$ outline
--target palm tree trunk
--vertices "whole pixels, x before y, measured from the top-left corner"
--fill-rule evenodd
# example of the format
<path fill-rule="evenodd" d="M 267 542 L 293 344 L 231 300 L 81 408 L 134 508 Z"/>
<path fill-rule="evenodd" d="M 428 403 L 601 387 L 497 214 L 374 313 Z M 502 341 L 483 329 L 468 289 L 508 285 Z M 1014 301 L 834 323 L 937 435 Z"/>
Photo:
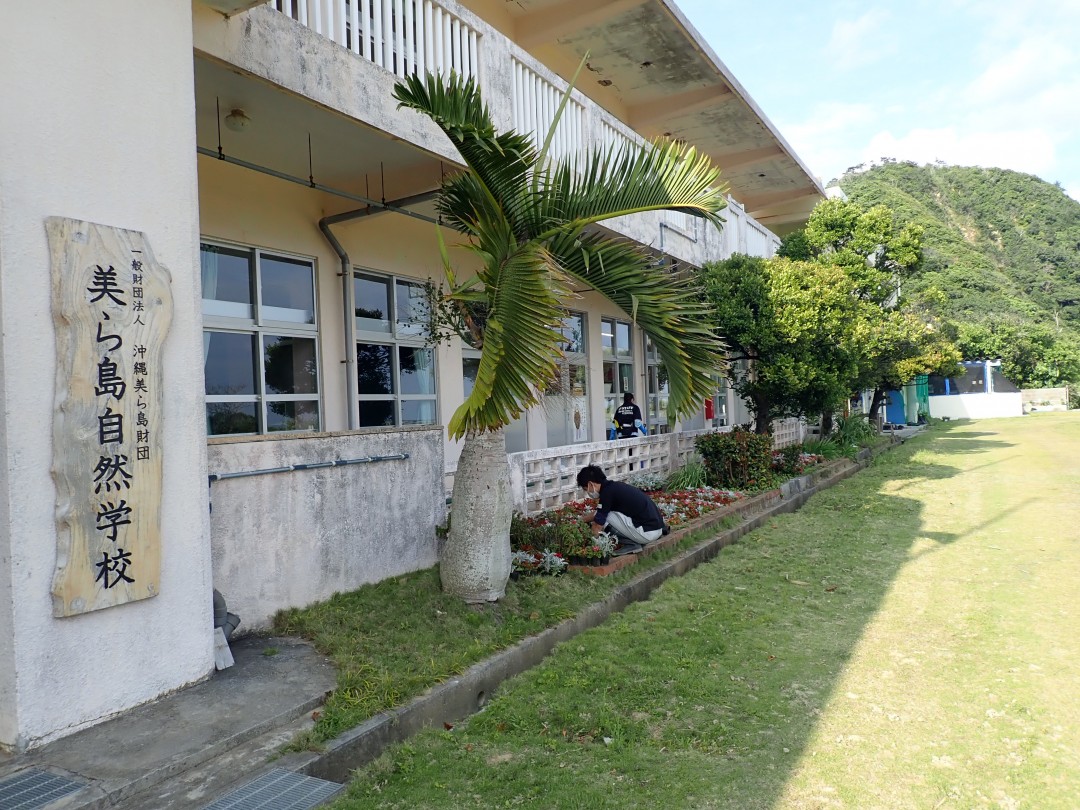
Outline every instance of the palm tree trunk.
<path fill-rule="evenodd" d="M 496 601 L 504 595 L 511 565 L 509 534 L 513 505 L 510 487 L 510 474 L 505 447 L 504 434 L 501 430 L 466 434 L 455 477 L 450 514 L 450 529 L 440 562 L 440 573 L 443 590 L 470 603 Z"/>

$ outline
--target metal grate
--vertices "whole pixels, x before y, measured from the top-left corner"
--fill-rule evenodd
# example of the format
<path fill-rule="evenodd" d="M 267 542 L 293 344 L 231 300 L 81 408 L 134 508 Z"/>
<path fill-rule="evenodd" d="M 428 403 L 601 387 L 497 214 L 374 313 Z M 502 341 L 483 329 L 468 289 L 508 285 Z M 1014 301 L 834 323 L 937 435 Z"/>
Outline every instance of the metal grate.
<path fill-rule="evenodd" d="M 45 807 L 60 798 L 81 790 L 84 784 L 37 769 L 26 769 L 0 781 L 0 808 L 7 810 L 34 810 Z"/>
<path fill-rule="evenodd" d="M 342 785 L 276 768 L 206 806 L 203 810 L 310 810 L 328 799 L 342 789 Z"/>

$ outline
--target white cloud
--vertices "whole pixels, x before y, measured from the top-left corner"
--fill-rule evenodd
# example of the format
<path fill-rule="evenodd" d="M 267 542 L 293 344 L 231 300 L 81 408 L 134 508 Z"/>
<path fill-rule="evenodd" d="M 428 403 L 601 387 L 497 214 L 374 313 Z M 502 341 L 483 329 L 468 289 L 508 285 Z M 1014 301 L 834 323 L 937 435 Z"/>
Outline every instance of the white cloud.
<path fill-rule="evenodd" d="M 880 36 L 879 32 L 889 24 L 890 14 L 882 9 L 871 9 L 854 21 L 840 20 L 834 25 L 830 39 L 826 47 L 828 58 L 833 67 L 843 70 L 848 70 L 870 64 L 893 52 L 890 39 Z"/>
<path fill-rule="evenodd" d="M 1055 144 L 1053 139 L 1042 129 L 961 132 L 952 126 L 935 129 L 913 129 L 899 137 L 888 131 L 877 132 L 862 151 L 862 158 L 867 161 L 888 157 L 924 163 L 930 163 L 940 160 L 950 164 L 1005 168 L 1045 177 L 1055 164 Z"/>

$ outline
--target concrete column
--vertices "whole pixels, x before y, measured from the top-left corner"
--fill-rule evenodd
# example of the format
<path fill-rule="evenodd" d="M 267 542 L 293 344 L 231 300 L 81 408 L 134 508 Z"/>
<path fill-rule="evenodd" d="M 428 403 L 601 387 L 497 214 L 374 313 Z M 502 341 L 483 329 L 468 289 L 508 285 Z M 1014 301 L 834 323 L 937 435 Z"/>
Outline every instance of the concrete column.
<path fill-rule="evenodd" d="M 0 31 L 0 70 L 6 85 L 0 159 L 0 455 L 0 746 L 25 749 L 74 731 L 207 675 L 213 668 L 211 590 L 203 394 L 191 4 L 101 0 L 95 3 L 30 3 L 11 8 Z M 171 271 L 175 311 L 164 351 L 162 565 L 159 596 L 70 618 L 53 618 L 51 588 L 56 561 L 56 491 L 50 471 L 53 461 L 51 434 L 56 362 L 45 219 L 54 215 L 143 231 L 157 259 Z"/>

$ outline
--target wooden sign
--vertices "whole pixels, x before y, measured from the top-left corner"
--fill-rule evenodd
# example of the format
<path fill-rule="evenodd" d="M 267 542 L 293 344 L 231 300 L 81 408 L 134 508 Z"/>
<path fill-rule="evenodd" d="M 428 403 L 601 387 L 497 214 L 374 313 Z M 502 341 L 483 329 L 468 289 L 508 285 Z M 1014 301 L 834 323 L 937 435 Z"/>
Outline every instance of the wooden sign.
<path fill-rule="evenodd" d="M 64 218 L 49 218 L 46 222 L 51 258 L 53 315 L 56 335 L 57 364 L 53 437 L 53 475 L 57 491 L 57 566 L 52 587 L 54 616 L 71 616 L 154 596 L 158 593 L 161 549 L 163 344 L 172 318 L 171 276 L 156 262 L 143 233 Z"/>

